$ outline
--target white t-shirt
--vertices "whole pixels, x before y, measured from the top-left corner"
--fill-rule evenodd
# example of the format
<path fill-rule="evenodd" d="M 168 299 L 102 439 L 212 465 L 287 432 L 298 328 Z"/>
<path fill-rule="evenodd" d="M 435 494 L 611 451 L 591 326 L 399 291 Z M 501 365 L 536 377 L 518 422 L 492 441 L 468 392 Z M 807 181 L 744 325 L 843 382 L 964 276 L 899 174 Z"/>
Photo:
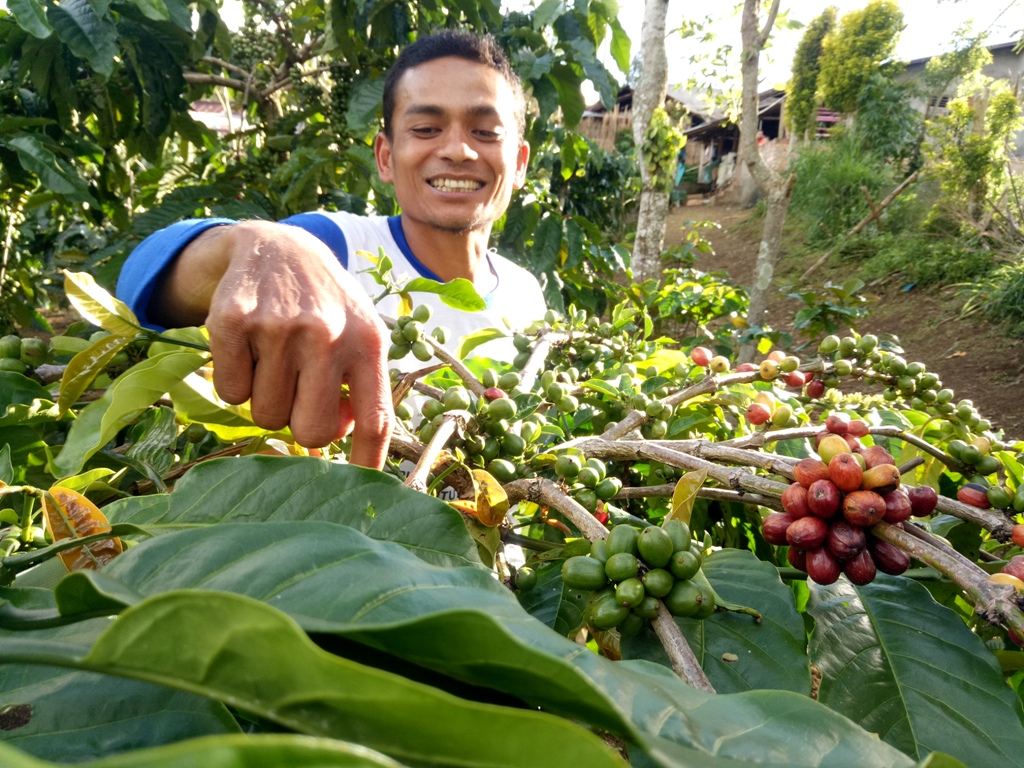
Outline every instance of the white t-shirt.
<path fill-rule="evenodd" d="M 435 293 L 411 293 L 413 305 L 425 304 L 431 307 L 432 315 L 425 327 L 444 326 L 449 332 L 446 348 L 454 352 L 463 336 L 485 328 L 520 329 L 544 316 L 546 306 L 540 286 L 534 275 L 491 250 L 488 255 L 490 269 L 477 276 L 476 287 L 488 306 L 479 312 L 467 312 L 446 306 Z M 384 290 L 367 271 L 375 265 L 357 252 L 364 251 L 376 257 L 381 246 L 393 264 L 392 278 L 399 287 L 417 276 L 443 282 L 416 258 L 405 239 L 400 217 L 363 216 L 342 212 L 302 214 L 301 226 L 311 230 L 331 248 L 372 299 L 376 299 Z M 471 356 L 484 356 L 507 361 L 516 354 L 510 338 L 490 341 L 472 351 Z M 398 316 L 400 297 L 391 294 L 376 304 L 379 314 L 394 318 Z M 329 227 L 317 226 L 308 219 L 312 216 L 322 217 L 335 225 L 342 239 L 335 239 Z M 404 370 L 423 365 L 410 356 L 396 365 Z"/>

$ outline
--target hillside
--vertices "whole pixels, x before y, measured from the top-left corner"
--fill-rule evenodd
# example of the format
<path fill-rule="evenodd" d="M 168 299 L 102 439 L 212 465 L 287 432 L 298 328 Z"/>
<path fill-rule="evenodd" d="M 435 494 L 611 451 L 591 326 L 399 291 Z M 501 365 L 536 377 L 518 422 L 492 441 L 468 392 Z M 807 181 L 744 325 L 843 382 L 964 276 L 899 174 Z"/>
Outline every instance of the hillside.
<path fill-rule="evenodd" d="M 985 417 L 1011 437 L 1024 437 L 1024 341 L 1007 338 L 981 317 L 959 318 L 962 303 L 951 288 L 934 288 L 903 291 L 899 280 L 895 280 L 867 286 L 864 292 L 877 295 L 878 300 L 871 305 L 871 314 L 856 328 L 860 333 L 893 334 L 899 338 L 908 359 L 923 362 L 940 376 L 943 384 L 955 390 L 957 398 L 970 398 Z M 687 221 L 715 221 L 721 227 L 704 231 L 714 247 L 714 253 L 700 257 L 698 267 L 704 271 L 723 271 L 740 284 L 750 283 L 760 238 L 760 220 L 751 217 L 751 211 L 731 206 L 690 207 L 672 209 L 666 232 L 666 246 L 680 242 Z M 773 326 L 792 331 L 792 319 L 801 304 L 778 293 L 769 308 Z M 830 264 L 812 274 L 810 288 L 820 288 L 826 280 L 839 281 L 856 273 L 857 264 Z M 817 254 L 787 257 L 783 255 L 781 286 L 799 274 L 817 258 Z"/>

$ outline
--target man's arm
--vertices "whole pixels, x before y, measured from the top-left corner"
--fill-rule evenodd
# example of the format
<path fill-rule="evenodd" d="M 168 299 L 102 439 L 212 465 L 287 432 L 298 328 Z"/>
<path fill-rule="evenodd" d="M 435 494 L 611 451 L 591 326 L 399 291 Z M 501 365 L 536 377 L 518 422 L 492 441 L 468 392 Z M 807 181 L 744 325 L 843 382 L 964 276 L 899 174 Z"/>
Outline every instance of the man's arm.
<path fill-rule="evenodd" d="M 297 442 L 310 447 L 323 446 L 354 428 L 351 461 L 365 466 L 382 466 L 393 420 L 386 364 L 387 332 L 367 295 L 324 243 L 298 227 L 255 221 L 211 228 L 194 238 L 180 253 L 154 288 L 149 304 L 149 318 L 166 326 L 207 324 L 215 363 L 214 382 L 220 397 L 235 405 L 250 400 L 254 422 L 269 430 L 289 426 Z M 341 384 L 349 384 L 350 400 L 340 399 Z"/>

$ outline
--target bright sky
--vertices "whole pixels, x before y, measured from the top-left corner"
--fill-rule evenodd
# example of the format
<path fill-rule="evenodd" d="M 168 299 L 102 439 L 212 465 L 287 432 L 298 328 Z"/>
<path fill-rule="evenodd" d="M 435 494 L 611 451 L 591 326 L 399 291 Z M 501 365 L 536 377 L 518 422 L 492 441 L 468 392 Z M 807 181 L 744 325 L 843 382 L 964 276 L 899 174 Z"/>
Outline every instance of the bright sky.
<path fill-rule="evenodd" d="M 907 61 L 947 51 L 955 30 L 969 20 L 975 31 L 988 30 L 990 45 L 1018 39 L 1015 33 L 1024 28 L 1024 0 L 896 0 L 905 14 L 905 27 L 897 45 L 896 56 Z M 773 29 L 770 49 L 762 55 L 761 67 L 764 87 L 786 83 L 795 51 L 805 29 Z M 867 0 L 783 0 L 781 10 L 789 12 L 789 19 L 806 25 L 820 14 L 827 5 L 836 6 L 840 19 L 846 13 L 867 6 Z M 666 43 L 669 58 L 670 84 L 681 84 L 700 70 L 689 61 L 696 48 L 695 38 L 683 40 L 677 35 L 669 34 Z M 643 0 L 620 0 L 619 19 L 633 43 L 633 51 L 637 51 L 643 16 Z M 705 15 L 716 3 L 699 4 L 688 0 L 669 0 L 668 29 L 677 29 L 685 14 L 696 20 L 695 14 Z M 727 42 L 735 46 L 737 62 L 740 45 L 740 18 L 736 16 L 715 19 L 712 27 L 719 39 L 708 50 Z M 721 3 L 727 14 L 736 3 Z"/>

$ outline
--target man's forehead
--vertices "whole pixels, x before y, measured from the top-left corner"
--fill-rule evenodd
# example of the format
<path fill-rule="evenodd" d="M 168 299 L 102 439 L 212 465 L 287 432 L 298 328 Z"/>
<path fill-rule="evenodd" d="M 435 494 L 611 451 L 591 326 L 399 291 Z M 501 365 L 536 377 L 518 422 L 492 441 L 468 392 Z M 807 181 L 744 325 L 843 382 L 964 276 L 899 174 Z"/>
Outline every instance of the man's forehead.
<path fill-rule="evenodd" d="M 487 65 L 454 57 L 443 57 L 409 68 L 401 77 L 396 86 L 396 113 L 401 115 L 467 113 L 473 116 L 507 117 L 514 114 L 515 98 L 511 88 L 499 72 Z"/>

